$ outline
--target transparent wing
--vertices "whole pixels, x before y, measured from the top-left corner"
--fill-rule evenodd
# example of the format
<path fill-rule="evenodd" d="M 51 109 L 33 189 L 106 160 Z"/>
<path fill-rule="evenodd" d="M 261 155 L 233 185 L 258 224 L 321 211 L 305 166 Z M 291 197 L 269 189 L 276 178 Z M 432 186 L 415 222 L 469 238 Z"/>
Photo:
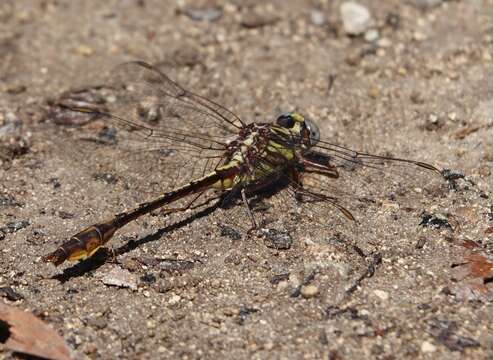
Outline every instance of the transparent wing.
<path fill-rule="evenodd" d="M 139 163 L 148 161 L 154 157 L 161 158 L 154 169 L 159 171 L 159 165 L 168 172 L 172 169 L 179 170 L 179 183 L 200 175 L 211 170 L 220 163 L 226 149 L 227 142 L 239 132 L 243 125 L 242 121 L 230 111 L 212 101 L 186 90 L 172 80 L 158 69 L 143 62 L 129 62 L 116 67 L 110 74 L 104 86 L 96 87 L 88 98 L 82 93 L 67 93 L 57 102 L 63 114 L 57 117 L 77 116 L 85 117 L 86 121 L 78 119 L 75 123 L 84 125 L 96 119 L 105 125 L 98 130 L 114 129 L 114 141 L 122 152 L 121 158 L 113 160 L 126 163 L 132 161 Z M 79 131 L 78 138 L 85 138 L 99 142 L 100 132 L 90 135 L 91 127 L 86 125 L 86 133 Z"/>
<path fill-rule="evenodd" d="M 443 197 L 448 190 L 447 184 L 441 171 L 432 165 L 422 162 L 387 156 L 380 156 L 356 151 L 320 140 L 312 149 L 312 152 L 301 156 L 300 163 L 286 168 L 278 174 L 279 182 L 284 187 L 283 191 L 296 200 L 296 207 L 310 217 L 322 219 L 326 223 L 336 213 L 350 221 L 359 220 L 371 211 L 389 210 L 390 211 L 418 209 L 428 200 L 438 197 Z M 266 156 L 259 155 L 253 165 L 260 173 L 262 169 L 276 167 Z M 279 201 L 279 208 L 285 208 L 290 201 L 283 200 Z M 276 142 L 289 147 L 289 139 L 284 143 L 276 138 Z"/>
<path fill-rule="evenodd" d="M 326 197 L 351 212 L 360 212 L 369 207 L 374 207 L 392 209 L 405 208 L 410 209 L 419 207 L 424 201 L 443 196 L 447 189 L 446 182 L 441 171 L 432 165 L 422 162 L 386 156 L 374 155 L 356 151 L 326 142 L 321 142 L 314 147 L 314 152 L 307 157 L 314 162 L 322 164 L 332 170 L 328 173 L 324 173 L 312 168 L 307 167 L 302 179 L 303 188 L 301 191 L 307 199 L 320 203 Z"/>

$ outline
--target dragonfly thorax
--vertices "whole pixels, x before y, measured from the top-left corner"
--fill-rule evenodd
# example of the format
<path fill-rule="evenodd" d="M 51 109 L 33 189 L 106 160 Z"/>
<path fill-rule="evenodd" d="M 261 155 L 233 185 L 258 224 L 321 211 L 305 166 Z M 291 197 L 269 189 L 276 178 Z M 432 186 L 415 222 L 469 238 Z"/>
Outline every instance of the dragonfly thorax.
<path fill-rule="evenodd" d="M 224 163 L 216 170 L 225 175 L 223 180 L 217 183 L 215 187 L 224 190 L 229 190 L 235 186 L 241 185 L 247 187 L 253 184 L 258 184 L 268 180 L 274 175 L 283 171 L 289 166 L 295 162 L 297 158 L 297 140 L 299 137 L 288 129 L 284 129 L 276 125 L 267 123 L 253 123 L 244 127 L 237 138 L 228 144 L 227 156 Z"/>

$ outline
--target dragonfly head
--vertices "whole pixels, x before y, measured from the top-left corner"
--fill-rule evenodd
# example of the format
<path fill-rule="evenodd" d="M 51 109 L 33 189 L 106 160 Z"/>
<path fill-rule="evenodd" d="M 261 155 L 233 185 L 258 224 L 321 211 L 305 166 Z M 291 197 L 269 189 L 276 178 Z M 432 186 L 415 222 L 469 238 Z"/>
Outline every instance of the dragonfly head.
<path fill-rule="evenodd" d="M 320 139 L 320 132 L 317 125 L 311 120 L 296 112 L 290 112 L 281 114 L 277 119 L 275 123 L 279 126 L 290 130 L 290 132 L 294 134 L 297 139 L 299 139 L 299 144 L 304 150 L 308 150 L 317 143 Z"/>

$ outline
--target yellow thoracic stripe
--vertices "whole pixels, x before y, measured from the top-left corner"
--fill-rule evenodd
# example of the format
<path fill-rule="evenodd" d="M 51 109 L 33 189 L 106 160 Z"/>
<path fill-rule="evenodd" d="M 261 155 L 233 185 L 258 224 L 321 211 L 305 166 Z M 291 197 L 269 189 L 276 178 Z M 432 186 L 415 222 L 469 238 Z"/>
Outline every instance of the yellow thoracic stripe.
<path fill-rule="evenodd" d="M 258 180 L 263 177 L 267 176 L 277 171 L 276 164 L 277 161 L 272 161 L 273 157 L 278 155 L 288 161 L 292 161 L 295 157 L 295 151 L 291 148 L 285 146 L 280 143 L 273 140 L 269 140 L 265 147 L 264 155 L 259 158 L 257 164 L 250 164 L 256 167 L 248 174 L 241 174 L 240 171 L 229 177 L 222 178 L 212 185 L 213 188 L 219 190 L 230 190 L 235 186 L 245 182 Z M 217 168 L 216 172 L 226 172 L 234 168 L 240 168 L 245 162 L 244 154 L 247 152 L 249 147 L 255 146 L 256 139 L 260 134 L 257 132 L 252 132 L 244 141 L 237 151 L 231 156 L 231 160 Z M 294 131 L 279 127 L 273 127 L 270 129 L 281 137 L 288 137 L 292 135 Z M 295 127 L 300 127 L 299 123 L 296 123 Z"/>

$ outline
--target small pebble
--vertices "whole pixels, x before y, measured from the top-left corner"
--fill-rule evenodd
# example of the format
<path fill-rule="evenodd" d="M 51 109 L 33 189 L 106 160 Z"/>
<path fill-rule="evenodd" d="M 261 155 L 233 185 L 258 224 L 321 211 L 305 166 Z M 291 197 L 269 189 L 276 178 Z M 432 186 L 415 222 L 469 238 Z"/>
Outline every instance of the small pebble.
<path fill-rule="evenodd" d="M 479 167 L 478 171 L 479 175 L 484 176 L 482 177 L 487 177 L 491 176 L 492 173 L 490 167 L 487 166 L 487 165 L 483 165 Z"/>
<path fill-rule="evenodd" d="M 319 292 L 319 288 L 314 285 L 307 285 L 301 287 L 301 295 L 306 299 L 315 297 Z"/>
<path fill-rule="evenodd" d="M 88 56 L 92 55 L 94 51 L 93 50 L 92 48 L 87 45 L 80 45 L 74 49 L 75 53 L 79 55 Z"/>
<path fill-rule="evenodd" d="M 379 298 L 383 301 L 384 301 L 388 300 L 389 296 L 389 295 L 386 291 L 380 290 L 374 290 L 373 293 Z"/>
<path fill-rule="evenodd" d="M 217 7 L 212 6 L 210 7 L 206 7 L 198 9 L 199 8 L 189 8 L 184 10 L 184 14 L 194 21 L 204 21 L 213 22 L 219 19 L 222 15 L 222 10 Z"/>
<path fill-rule="evenodd" d="M 30 225 L 29 221 L 27 220 L 23 220 L 19 221 L 15 221 L 9 222 L 6 224 L 6 228 L 9 233 L 14 233 L 20 230 L 25 228 Z"/>
<path fill-rule="evenodd" d="M 310 13 L 310 19 L 313 25 L 319 26 L 323 25 L 326 21 L 326 17 L 324 13 L 322 11 L 316 10 L 312 10 Z"/>
<path fill-rule="evenodd" d="M 156 328 L 157 324 L 156 325 L 156 321 L 152 320 L 148 320 L 146 323 L 146 325 L 148 329 L 152 329 Z"/>
<path fill-rule="evenodd" d="M 380 91 L 378 87 L 374 86 L 373 86 L 368 90 L 368 94 L 371 98 L 376 99 L 380 96 Z"/>
<path fill-rule="evenodd" d="M 345 60 L 348 65 L 353 66 L 357 66 L 361 63 L 362 57 L 362 56 L 361 52 L 359 52 L 353 51 L 346 56 Z"/>
<path fill-rule="evenodd" d="M 181 299 L 181 297 L 177 295 L 173 295 L 168 301 L 169 304 L 172 305 L 179 303 Z"/>
<path fill-rule="evenodd" d="M 370 12 L 367 8 L 355 2 L 348 1 L 341 4 L 340 8 L 340 12 L 343 24 L 344 31 L 350 35 L 360 35 L 370 28 L 373 22 Z"/>
<path fill-rule="evenodd" d="M 113 268 L 104 275 L 102 281 L 105 285 L 122 287 L 125 288 L 129 288 L 133 290 L 137 290 L 137 280 L 135 275 L 126 270 L 119 268 Z"/>
<path fill-rule="evenodd" d="M 382 38 L 378 40 L 378 46 L 382 48 L 389 48 L 392 44 L 391 40 L 387 38 Z"/>
<path fill-rule="evenodd" d="M 413 90 L 410 96 L 410 100 L 415 104 L 420 104 L 418 105 L 424 104 L 426 99 L 424 97 L 422 93 L 416 90 Z"/>
<path fill-rule="evenodd" d="M 289 233 L 283 232 L 273 229 L 268 229 L 263 232 L 265 237 L 264 242 L 267 247 L 272 248 L 278 250 L 285 250 L 290 249 L 293 243 L 293 240 Z"/>
<path fill-rule="evenodd" d="M 256 13 L 252 12 L 245 15 L 242 20 L 241 23 L 242 26 L 248 29 L 260 28 L 265 26 L 272 25 L 280 19 L 274 14 L 264 13 Z"/>
<path fill-rule="evenodd" d="M 436 346 L 435 346 L 431 343 L 427 341 L 424 341 L 421 346 L 421 351 L 424 353 L 431 353 L 436 351 Z"/>
<path fill-rule="evenodd" d="M 431 9 L 440 5 L 442 5 L 441 4 L 443 0 L 409 0 L 409 3 L 419 9 L 423 11 Z"/>
<path fill-rule="evenodd" d="M 424 33 L 417 31 L 416 30 L 413 34 L 413 40 L 418 41 L 416 42 L 420 42 L 426 39 L 426 35 Z"/>
<path fill-rule="evenodd" d="M 374 42 L 378 40 L 379 38 L 379 34 L 378 30 L 374 29 L 369 29 L 371 30 L 366 31 L 364 37 L 367 42 Z"/>
<path fill-rule="evenodd" d="M 397 202 L 384 200 L 383 202 L 382 200 L 382 208 L 385 210 L 397 210 L 399 209 L 399 205 Z"/>
<path fill-rule="evenodd" d="M 449 119 L 449 120 L 454 121 L 458 120 L 457 119 L 457 113 L 453 112 L 452 112 L 448 114 L 447 115 Z"/>

